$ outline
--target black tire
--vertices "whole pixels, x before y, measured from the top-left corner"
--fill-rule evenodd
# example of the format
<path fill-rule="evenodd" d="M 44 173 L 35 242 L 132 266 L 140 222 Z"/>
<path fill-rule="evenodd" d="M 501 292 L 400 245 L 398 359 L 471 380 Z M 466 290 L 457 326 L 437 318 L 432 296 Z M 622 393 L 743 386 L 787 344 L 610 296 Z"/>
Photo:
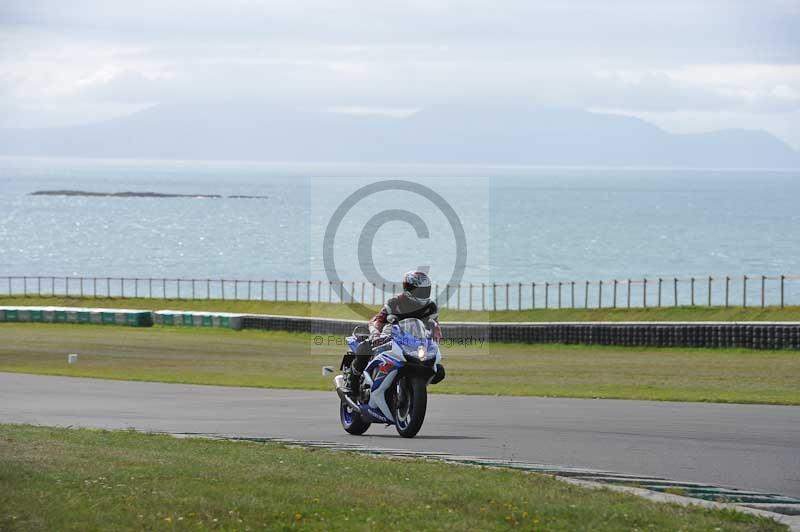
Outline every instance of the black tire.
<path fill-rule="evenodd" d="M 396 394 L 393 413 L 396 421 L 396 430 L 402 437 L 411 438 L 415 436 L 421 428 L 425 418 L 427 403 L 427 385 L 426 380 L 419 376 L 409 375 L 399 377 L 396 387 Z M 401 386 L 405 393 L 404 400 L 400 395 Z"/>
<path fill-rule="evenodd" d="M 361 435 L 369 429 L 371 423 L 365 422 L 359 412 L 352 412 L 347 404 L 343 400 L 340 404 L 340 421 L 345 431 L 353 435 Z"/>

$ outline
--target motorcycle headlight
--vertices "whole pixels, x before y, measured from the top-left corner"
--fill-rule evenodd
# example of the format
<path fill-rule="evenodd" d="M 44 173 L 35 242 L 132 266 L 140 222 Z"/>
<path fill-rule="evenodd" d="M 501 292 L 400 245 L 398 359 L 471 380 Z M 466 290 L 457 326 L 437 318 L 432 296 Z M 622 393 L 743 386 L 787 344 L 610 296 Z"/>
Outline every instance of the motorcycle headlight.
<path fill-rule="evenodd" d="M 421 345 L 417 348 L 417 356 L 421 361 L 425 358 L 427 353 L 425 347 Z"/>

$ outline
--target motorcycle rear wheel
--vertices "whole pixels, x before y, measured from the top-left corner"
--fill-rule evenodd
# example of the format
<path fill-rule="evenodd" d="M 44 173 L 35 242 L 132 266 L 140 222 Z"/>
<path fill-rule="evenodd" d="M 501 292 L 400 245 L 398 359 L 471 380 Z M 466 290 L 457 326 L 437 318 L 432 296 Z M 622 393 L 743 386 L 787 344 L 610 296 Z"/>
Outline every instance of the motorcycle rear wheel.
<path fill-rule="evenodd" d="M 345 431 L 353 435 L 361 435 L 369 429 L 371 423 L 364 421 L 360 413 L 352 410 L 343 400 L 340 404 L 340 421 Z"/>
<path fill-rule="evenodd" d="M 421 428 L 425 418 L 427 403 L 427 381 L 421 377 L 414 375 L 404 375 L 398 379 L 395 390 L 396 394 L 393 413 L 396 421 L 396 430 L 402 437 L 411 438 L 415 436 Z"/>

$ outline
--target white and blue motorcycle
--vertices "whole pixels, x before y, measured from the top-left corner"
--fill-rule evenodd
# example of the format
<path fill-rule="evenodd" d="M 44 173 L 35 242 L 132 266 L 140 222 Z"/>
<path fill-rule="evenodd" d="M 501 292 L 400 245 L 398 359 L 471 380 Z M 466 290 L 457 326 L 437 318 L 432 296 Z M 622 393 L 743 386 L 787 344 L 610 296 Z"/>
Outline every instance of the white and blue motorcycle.
<path fill-rule="evenodd" d="M 372 341 L 367 333 L 358 333 L 359 327 L 346 340 L 350 350 L 343 358 L 340 369 L 347 370 L 354 359 L 358 346 L 363 342 L 371 342 L 373 355 L 362 374 L 355 394 L 347 394 L 344 390 L 344 375 L 337 375 L 334 380 L 340 400 L 340 420 L 346 432 L 356 435 L 363 435 L 373 422 L 394 425 L 401 436 L 409 438 L 414 437 L 420 429 L 425 418 L 427 403 L 427 385 L 439 382 L 444 379 L 444 369 L 441 363 L 441 354 L 438 344 L 431 339 L 429 332 L 421 320 L 410 318 L 391 325 L 391 333 L 382 335 Z"/>

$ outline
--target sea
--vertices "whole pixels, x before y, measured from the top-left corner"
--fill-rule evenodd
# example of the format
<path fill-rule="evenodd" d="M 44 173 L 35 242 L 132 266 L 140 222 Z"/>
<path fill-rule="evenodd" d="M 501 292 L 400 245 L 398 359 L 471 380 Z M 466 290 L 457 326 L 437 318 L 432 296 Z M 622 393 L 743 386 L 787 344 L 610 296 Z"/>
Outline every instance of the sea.
<path fill-rule="evenodd" d="M 397 281 L 406 270 L 424 268 L 439 282 L 485 283 L 578 282 L 619 279 L 800 275 L 800 171 L 779 170 L 503 167 L 497 166 L 325 164 L 140 160 L 52 159 L 0 157 L 0 276 L 74 276 L 315 281 Z M 76 190 L 96 193 L 147 192 L 184 195 L 180 197 L 43 196 L 31 194 L 43 190 Z"/>

